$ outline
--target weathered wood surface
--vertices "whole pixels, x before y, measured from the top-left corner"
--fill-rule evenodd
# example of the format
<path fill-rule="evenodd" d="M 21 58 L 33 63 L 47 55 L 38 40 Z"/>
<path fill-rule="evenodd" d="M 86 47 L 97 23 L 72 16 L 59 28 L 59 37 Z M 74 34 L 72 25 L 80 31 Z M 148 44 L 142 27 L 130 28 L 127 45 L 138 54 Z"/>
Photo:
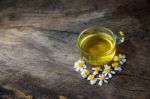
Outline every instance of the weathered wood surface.
<path fill-rule="evenodd" d="M 30 96 L 34 99 L 56 99 L 61 97 L 63 99 L 67 98 L 68 99 L 150 99 L 150 29 L 150 4 L 149 0 L 80 0 L 1 0 L 0 3 L 0 80 L 2 88 L 5 85 L 20 91 L 25 95 Z M 124 67 L 122 73 L 113 77 L 107 85 L 105 83 L 102 87 L 96 86 L 98 85 L 91 86 L 88 81 L 82 79 L 79 74 L 75 72 L 72 65 L 79 57 L 76 41 L 78 33 L 85 28 L 95 24 L 107 27 L 116 32 L 120 30 L 124 31 L 126 36 L 126 42 L 122 44 L 123 50 L 126 53 L 128 61 Z M 15 97 L 15 94 L 10 94 L 9 97 Z M 25 96 L 18 96 L 22 99 Z"/>

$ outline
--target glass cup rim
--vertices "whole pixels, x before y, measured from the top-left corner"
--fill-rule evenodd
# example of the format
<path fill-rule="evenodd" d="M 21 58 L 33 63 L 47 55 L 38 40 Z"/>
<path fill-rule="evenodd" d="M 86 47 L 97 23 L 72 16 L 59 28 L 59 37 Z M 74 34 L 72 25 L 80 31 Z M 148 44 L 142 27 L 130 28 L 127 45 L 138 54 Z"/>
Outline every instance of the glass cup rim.
<path fill-rule="evenodd" d="M 80 32 L 79 36 L 78 34 L 77 42 L 79 50 L 80 50 L 84 53 L 90 56 L 92 56 L 92 55 L 85 51 L 80 48 L 79 43 L 80 37 L 87 31 L 93 28 L 101 28 L 106 30 L 110 32 L 113 36 L 114 41 L 113 46 L 112 48 L 104 53 L 100 54 L 103 55 L 104 55 L 110 52 L 115 48 L 116 44 L 116 37 L 114 33 L 108 28 L 100 26 L 93 26 L 89 27 Z M 94 57 L 96 57 L 95 55 Z"/>

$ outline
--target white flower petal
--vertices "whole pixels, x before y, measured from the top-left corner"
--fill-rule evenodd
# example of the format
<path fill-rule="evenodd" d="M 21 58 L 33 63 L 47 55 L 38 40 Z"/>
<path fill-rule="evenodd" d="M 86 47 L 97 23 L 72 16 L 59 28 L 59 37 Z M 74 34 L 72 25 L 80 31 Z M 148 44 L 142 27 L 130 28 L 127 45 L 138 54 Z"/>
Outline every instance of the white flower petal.
<path fill-rule="evenodd" d="M 88 76 L 87 80 L 90 80 L 90 76 Z"/>
<path fill-rule="evenodd" d="M 75 69 L 77 67 L 77 63 L 75 61 L 74 66 Z"/>
<path fill-rule="evenodd" d="M 82 77 L 84 77 L 84 74 L 81 74 Z"/>
<path fill-rule="evenodd" d="M 108 67 L 108 65 L 104 65 L 104 68 L 107 69 Z"/>
<path fill-rule="evenodd" d="M 92 68 L 92 70 L 95 70 L 95 68 Z"/>
<path fill-rule="evenodd" d="M 101 73 L 105 74 L 107 72 L 104 71 Z"/>
<path fill-rule="evenodd" d="M 98 74 L 99 73 L 94 71 L 93 74 L 94 75 Z"/>
<path fill-rule="evenodd" d="M 112 78 L 112 74 L 110 73 L 108 74 L 109 78 Z"/>
<path fill-rule="evenodd" d="M 122 68 L 120 67 L 117 68 L 119 69 L 117 70 L 122 71 Z"/>
<path fill-rule="evenodd" d="M 80 75 L 84 78 L 86 78 L 88 76 L 82 75 Z"/>
<path fill-rule="evenodd" d="M 75 62 L 74 65 L 77 65 L 78 63 L 79 62 Z"/>
<path fill-rule="evenodd" d="M 92 85 L 96 83 L 97 79 L 93 80 L 91 80 L 90 83 Z"/>
<path fill-rule="evenodd" d="M 98 85 L 102 86 L 103 82 L 104 81 L 99 81 Z"/>
<path fill-rule="evenodd" d="M 125 55 L 122 54 L 121 58 L 125 58 Z"/>
<path fill-rule="evenodd" d="M 108 83 L 108 81 L 106 80 L 103 81 L 106 83 Z"/>
<path fill-rule="evenodd" d="M 81 69 L 77 68 L 74 70 L 78 72 L 78 71 Z"/>
<path fill-rule="evenodd" d="M 82 68 L 80 68 L 80 72 L 84 71 L 84 69 Z"/>
<path fill-rule="evenodd" d="M 109 79 L 109 77 L 104 78 L 107 79 Z"/>
<path fill-rule="evenodd" d="M 85 70 L 86 66 L 85 63 L 83 67 Z"/>
<path fill-rule="evenodd" d="M 118 70 L 118 67 L 115 67 L 114 70 Z"/>
<path fill-rule="evenodd" d="M 82 60 L 78 60 L 77 62 L 84 62 Z"/>
<path fill-rule="evenodd" d="M 120 59 L 122 55 L 121 54 L 117 55 L 119 56 Z"/>
<path fill-rule="evenodd" d="M 123 65 L 123 63 L 124 62 L 120 61 L 120 64 Z"/>
<path fill-rule="evenodd" d="M 115 74 L 115 72 L 113 71 L 110 72 L 113 74 Z"/>
<path fill-rule="evenodd" d="M 126 61 L 126 59 L 122 59 L 122 62 L 125 63 Z"/>
<path fill-rule="evenodd" d="M 107 73 L 103 73 L 104 76 L 107 76 Z"/>
<path fill-rule="evenodd" d="M 85 70 L 80 73 L 82 74 L 80 75 L 85 76 L 84 72 L 85 74 Z"/>

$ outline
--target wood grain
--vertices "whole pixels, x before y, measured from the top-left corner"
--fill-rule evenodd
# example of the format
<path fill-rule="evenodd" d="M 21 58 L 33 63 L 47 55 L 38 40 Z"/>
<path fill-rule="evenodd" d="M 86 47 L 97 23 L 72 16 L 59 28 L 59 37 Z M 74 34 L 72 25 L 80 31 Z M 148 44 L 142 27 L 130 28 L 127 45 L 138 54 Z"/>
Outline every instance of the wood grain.
<path fill-rule="evenodd" d="M 150 17 L 150 2 L 146 0 L 98 0 L 59 0 L 2 0 L 0 2 L 0 78 L 1 86 L 8 86 L 30 97 L 30 98 L 23 97 L 19 98 L 17 96 L 16 91 L 6 97 L 5 94 L 0 95 L 0 98 L 4 97 L 9 99 L 14 99 L 15 96 L 19 99 L 40 99 L 58 99 L 61 97 L 69 99 L 150 99 L 150 70 L 149 66 L 150 62 Z M 125 32 L 126 39 L 125 43 L 119 46 L 118 50 L 126 54 L 127 56 L 127 62 L 123 68 L 123 73 L 116 75 L 110 80 L 109 84 L 105 84 L 101 87 L 97 86 L 98 85 L 91 86 L 88 81 L 82 79 L 79 74 L 74 71 L 73 67 L 73 63 L 80 57 L 76 42 L 77 36 L 80 31 L 92 25 L 98 25 L 110 28 L 112 31 L 117 32 L 121 30 Z"/>

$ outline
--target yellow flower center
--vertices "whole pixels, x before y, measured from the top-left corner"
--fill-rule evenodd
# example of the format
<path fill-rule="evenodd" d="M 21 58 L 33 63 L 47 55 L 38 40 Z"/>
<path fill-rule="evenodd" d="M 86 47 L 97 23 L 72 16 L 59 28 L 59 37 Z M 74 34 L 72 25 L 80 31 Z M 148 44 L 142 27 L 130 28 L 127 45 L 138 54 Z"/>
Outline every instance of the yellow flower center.
<path fill-rule="evenodd" d="M 78 63 L 78 68 L 82 68 L 83 67 L 83 63 L 81 62 Z"/>
<path fill-rule="evenodd" d="M 90 75 L 90 78 L 88 79 L 93 80 L 95 79 L 94 75 Z"/>
<path fill-rule="evenodd" d="M 115 56 L 114 59 L 114 61 L 120 61 L 120 58 L 117 56 Z"/>
<path fill-rule="evenodd" d="M 87 69 L 84 73 L 84 77 L 85 76 L 89 75 L 89 71 Z"/>
<path fill-rule="evenodd" d="M 119 63 L 117 62 L 113 62 L 112 65 L 112 67 L 118 67 L 119 65 Z"/>
<path fill-rule="evenodd" d="M 105 80 L 105 76 L 100 76 L 100 78 L 98 78 L 102 81 Z"/>
<path fill-rule="evenodd" d="M 96 67 L 95 70 L 96 72 L 100 71 L 100 67 Z"/>
<path fill-rule="evenodd" d="M 111 70 L 109 69 L 105 69 L 106 74 L 107 73 L 110 73 Z"/>

